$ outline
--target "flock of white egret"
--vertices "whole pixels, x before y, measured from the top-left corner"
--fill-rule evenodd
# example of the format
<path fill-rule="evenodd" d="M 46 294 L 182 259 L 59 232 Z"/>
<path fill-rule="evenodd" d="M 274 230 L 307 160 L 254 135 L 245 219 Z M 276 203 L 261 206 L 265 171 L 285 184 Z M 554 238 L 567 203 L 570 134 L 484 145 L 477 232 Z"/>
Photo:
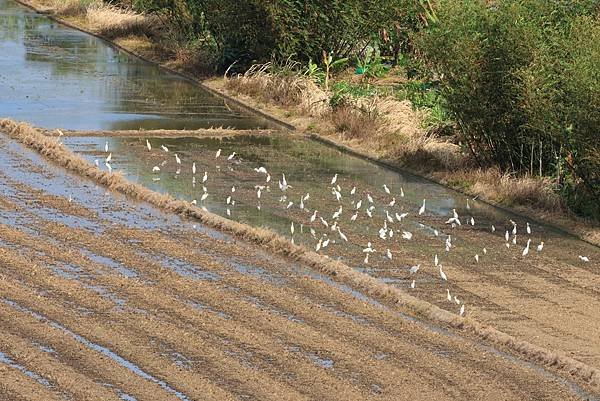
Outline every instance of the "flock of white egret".
<path fill-rule="evenodd" d="M 316 207 L 310 207 L 310 193 L 299 195 L 297 201 L 292 200 L 289 190 L 294 187 L 288 183 L 285 173 L 281 173 L 276 189 L 271 190 L 272 178 L 270 172 L 262 165 L 253 168 L 258 183 L 252 183 L 256 198 L 256 209 L 261 210 L 261 200 L 264 193 L 276 193 L 277 200 L 283 211 L 294 209 L 306 213 L 306 217 L 294 222 L 291 215 L 290 231 L 292 243 L 298 228 L 303 234 L 306 227 L 314 241 L 314 251 L 323 253 L 330 244 L 354 243 L 358 245 L 359 241 L 350 241 L 343 227 L 361 224 L 361 216 L 372 221 L 382 217 L 382 223 L 373 242 L 377 241 L 384 244 L 382 249 L 376 249 L 371 240 L 361 247 L 364 257 L 363 262 L 367 266 L 371 258 L 378 254 L 393 261 L 393 238 L 398 235 L 405 241 L 411 241 L 414 234 L 401 226 L 410 215 L 421 216 L 427 213 L 427 199 L 423 199 L 419 208 L 413 212 L 404 210 L 393 211 L 398 199 L 405 198 L 404 188 L 400 187 L 395 194 L 389 185 L 383 183 L 380 196 L 387 197 L 387 200 L 378 205 L 374 198 L 374 192 L 360 191 L 355 184 L 344 190 L 338 181 L 338 173 L 334 174 L 328 183 L 326 191 L 330 192 L 332 201 L 339 205 L 331 215 L 319 212 Z M 459 215 L 456 209 L 452 209 L 452 213 L 445 222 L 444 229 L 433 228 L 433 236 L 445 238 L 444 243 L 445 252 L 451 252 L 453 245 L 452 235 L 445 233 L 445 229 L 456 229 L 465 224 L 475 226 L 475 218 L 471 215 L 463 217 Z M 211 171 L 198 171 L 196 161 L 185 162 L 185 167 L 190 169 L 192 176 L 192 187 L 196 187 L 198 174 L 202 190 L 199 200 L 193 198 L 190 202 L 207 210 L 203 204 L 210 195 L 207 186 L 210 179 Z M 179 154 L 175 153 L 171 156 L 168 147 L 163 144 L 160 148 L 163 154 L 161 163 L 152 167 L 152 174 L 157 175 L 170 159 L 175 161 L 178 175 L 184 166 L 184 162 Z M 222 149 L 218 149 L 214 156 L 215 167 L 217 171 L 221 170 L 221 162 L 225 162 L 228 169 L 233 170 L 233 166 L 241 163 L 241 159 L 236 158 L 236 152 L 221 157 Z M 518 224 L 510 219 L 510 224 L 503 237 L 506 248 L 517 246 Z M 437 253 L 432 256 L 434 269 L 437 269 L 442 284 L 447 283 L 449 279 L 443 268 L 440 258 Z M 224 200 L 226 207 L 226 214 L 230 216 L 234 207 L 236 187 L 232 186 L 230 192 Z M 462 316 L 465 312 L 465 304 L 450 293 L 450 288 L 445 287 L 447 301 L 460 305 L 458 313 Z M 109 172 L 112 172 L 112 154 L 107 140 L 104 147 L 105 156 L 104 163 Z M 524 257 L 531 253 L 532 239 L 528 238 L 520 254 Z M 416 276 L 421 268 L 421 263 L 408 268 L 409 276 Z M 477 264 L 488 253 L 487 249 L 483 248 L 481 254 L 475 254 L 474 258 Z M 521 235 L 528 236 L 532 234 L 531 225 L 527 222 Z M 544 240 L 535 245 L 536 252 L 542 252 L 544 248 Z M 588 256 L 579 255 L 580 263 L 586 263 L 591 260 Z M 146 139 L 146 147 L 151 153 L 153 148 L 150 141 Z M 409 280 L 411 289 L 416 289 L 416 280 Z M 472 210 L 468 198 L 465 207 L 467 211 Z M 490 225 L 489 229 L 492 233 L 496 232 L 496 226 Z M 158 181 L 161 177 L 154 177 L 153 181 Z M 99 159 L 94 161 L 99 167 Z M 345 199 L 350 198 L 349 206 Z M 322 230 L 319 235 L 316 230 Z"/>

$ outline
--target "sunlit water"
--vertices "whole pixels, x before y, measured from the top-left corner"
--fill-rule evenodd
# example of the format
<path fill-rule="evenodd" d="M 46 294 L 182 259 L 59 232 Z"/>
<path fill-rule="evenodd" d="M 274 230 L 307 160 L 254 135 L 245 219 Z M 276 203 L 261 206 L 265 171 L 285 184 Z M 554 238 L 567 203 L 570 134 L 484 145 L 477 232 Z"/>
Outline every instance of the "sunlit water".
<path fill-rule="evenodd" d="M 265 126 L 265 122 L 245 115 L 197 85 L 148 63 L 115 49 L 102 40 L 59 24 L 10 0 L 0 0 L 0 118 L 7 117 L 17 120 L 24 120 L 41 127 L 54 128 L 96 130 L 137 129 L 191 129 L 213 127 L 256 128 Z"/>

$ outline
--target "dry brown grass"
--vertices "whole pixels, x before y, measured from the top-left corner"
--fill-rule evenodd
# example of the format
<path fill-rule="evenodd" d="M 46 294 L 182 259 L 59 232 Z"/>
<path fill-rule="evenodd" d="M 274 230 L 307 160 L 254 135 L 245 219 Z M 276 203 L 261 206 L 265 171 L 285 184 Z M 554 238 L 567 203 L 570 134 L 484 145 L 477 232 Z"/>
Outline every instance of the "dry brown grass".
<path fill-rule="evenodd" d="M 56 14 L 62 16 L 76 16 L 85 15 L 88 9 L 88 8 L 101 6 L 101 0 L 49 0 L 48 5 L 52 10 Z"/>
<path fill-rule="evenodd" d="M 110 38 L 127 36 L 128 35 L 151 35 L 156 23 L 154 18 L 131 11 L 118 8 L 113 6 L 93 3 L 86 9 L 86 18 L 92 30 L 99 34 Z"/>
<path fill-rule="evenodd" d="M 457 187 L 473 195 L 477 195 L 494 202 L 509 206 L 526 206 L 549 212 L 559 212 L 565 210 L 560 196 L 552 190 L 552 184 L 549 178 L 529 177 L 515 177 L 507 173 L 503 173 L 494 167 L 485 170 L 479 169 L 461 170 L 439 175 L 443 180 L 452 186 Z"/>
<path fill-rule="evenodd" d="M 359 138 L 366 139 L 376 133 L 380 127 L 380 120 L 376 110 L 371 110 L 348 106 L 341 106 L 332 110 L 330 117 L 335 129 L 349 139 L 354 139 Z"/>
<path fill-rule="evenodd" d="M 330 94 L 322 89 L 311 79 L 290 69 L 289 73 L 271 73 L 272 63 L 252 66 L 246 73 L 226 79 L 225 88 L 236 94 L 242 94 L 278 106 L 291 107 L 302 114 L 313 116 L 321 116 L 330 111 L 329 102 Z"/>
<path fill-rule="evenodd" d="M 51 161 L 73 172 L 93 180 L 101 185 L 139 201 L 147 202 L 161 209 L 195 219 L 208 226 L 228 233 L 240 239 L 254 243 L 280 255 L 288 257 L 357 288 L 369 295 L 395 304 L 416 314 L 433 321 L 477 336 L 490 342 L 507 348 L 527 359 L 555 369 L 600 389 L 600 371 L 570 357 L 561 352 L 555 352 L 517 338 L 468 317 L 464 318 L 408 294 L 398 288 L 381 282 L 376 278 L 356 270 L 339 261 L 331 259 L 295 244 L 269 230 L 257 228 L 229 220 L 201 209 L 185 201 L 177 200 L 170 195 L 157 193 L 141 185 L 131 183 L 119 173 L 113 174 L 103 171 L 66 148 L 56 138 L 44 136 L 41 131 L 26 124 L 21 124 L 5 119 L 0 121 L 0 129 L 14 139 L 45 156 Z"/>

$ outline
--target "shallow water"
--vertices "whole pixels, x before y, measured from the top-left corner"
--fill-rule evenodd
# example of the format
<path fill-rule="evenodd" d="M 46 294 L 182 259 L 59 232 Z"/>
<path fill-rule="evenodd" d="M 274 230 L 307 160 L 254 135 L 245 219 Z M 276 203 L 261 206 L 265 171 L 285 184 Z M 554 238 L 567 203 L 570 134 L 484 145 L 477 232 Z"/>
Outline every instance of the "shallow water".
<path fill-rule="evenodd" d="M 189 201 L 196 200 L 197 205 L 222 216 L 258 227 L 268 227 L 300 243 L 315 245 L 319 238 L 330 238 L 331 242 L 325 253 L 334 248 L 344 250 L 339 253 L 334 252 L 330 255 L 347 260 L 349 255 L 360 256 L 368 241 L 379 242 L 378 230 L 386 224 L 394 230 L 394 237 L 386 240 L 394 254 L 400 245 L 403 252 L 423 253 L 428 248 L 438 249 L 441 258 L 446 238 L 450 235 L 454 246 L 452 254 L 472 258 L 477 251 L 483 259 L 482 247 L 487 247 L 487 258 L 493 258 L 493 249 L 503 250 L 505 230 L 512 230 L 511 219 L 517 223 L 519 242 L 513 249 L 521 253 L 527 238 L 532 238 L 531 253 L 542 239 L 552 247 L 563 246 L 570 251 L 553 253 L 553 257 L 576 264 L 578 254 L 598 254 L 598 250 L 551 227 L 541 225 L 475 200 L 414 175 L 390 170 L 316 142 L 300 138 L 279 135 L 270 137 L 238 136 L 220 139 L 210 138 L 147 138 L 153 147 L 150 152 L 146 147 L 146 138 L 64 137 L 64 144 L 104 169 L 104 145 L 108 142 L 114 170 L 123 172 L 128 179 L 154 190 Z M 378 249 L 378 256 L 371 258 L 370 265 L 360 264 L 354 266 L 370 273 L 384 275 L 407 266 L 407 262 L 384 261 L 385 249 Z M 331 226 L 334 222 L 332 215 L 341 205 L 343 210 L 337 224 L 350 241 L 345 242 L 338 233 L 320 223 L 321 215 Z M 444 222 L 452 215 L 453 208 L 461 216 L 462 226 L 454 228 Z M 333 174 L 338 174 L 336 185 L 340 185 L 342 197 L 339 203 L 331 192 Z M 283 193 L 278 186 L 283 173 L 292 187 Z M 253 170 L 262 166 L 272 175 L 268 184 L 264 175 Z M 371 205 L 367 196 L 373 197 L 373 218 L 368 218 L 365 209 Z M 362 203 L 356 222 L 350 220 L 360 199 Z M 413 233 L 413 240 L 401 239 L 403 230 Z M 417 211 L 426 198 L 426 212 L 420 217 Z M 396 214 L 410 213 L 400 224 L 397 220 Z M 308 192 L 310 196 L 301 210 L 300 201 Z M 207 189 L 208 197 L 202 202 L 203 186 Z M 316 221 L 311 223 L 309 218 L 318 209 Z M 264 186 L 259 200 L 256 185 Z M 386 223 L 386 210 L 395 222 Z M 532 234 L 525 233 L 526 223 L 530 223 Z M 215 159 L 217 149 L 222 149 L 221 156 Z M 353 186 L 357 187 L 355 195 L 349 195 Z M 384 193 L 384 183 L 390 190 L 391 194 Z M 311 226 L 315 230 L 316 240 L 310 233 Z M 230 161 L 226 160 L 234 151 L 236 156 Z M 196 164 L 195 185 L 192 164 Z M 294 222 L 294 236 L 291 235 L 291 222 Z M 169 153 L 160 149 L 161 145 L 167 146 Z M 490 233 L 492 224 L 496 227 L 496 233 Z M 473 227 L 468 222 L 472 216 L 475 222 Z M 158 166 L 161 171 L 153 172 L 153 166 Z M 176 163 L 175 153 L 182 163 Z M 205 171 L 208 179 L 202 182 Z M 487 244 L 479 241 L 494 241 Z"/>
<path fill-rule="evenodd" d="M 40 127 L 89 130 L 144 129 L 192 129 L 213 127 L 257 128 L 266 126 L 266 122 L 249 116 L 195 84 L 181 77 L 167 72 L 112 47 L 102 40 L 62 25 L 11 0 L 0 0 L 0 100 L 0 117 L 24 120 Z"/>

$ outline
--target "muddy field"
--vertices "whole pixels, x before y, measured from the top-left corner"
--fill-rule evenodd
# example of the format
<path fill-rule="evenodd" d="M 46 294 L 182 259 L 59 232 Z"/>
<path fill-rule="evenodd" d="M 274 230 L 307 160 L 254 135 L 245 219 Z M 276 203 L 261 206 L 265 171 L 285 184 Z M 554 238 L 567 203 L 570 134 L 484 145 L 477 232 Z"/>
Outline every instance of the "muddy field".
<path fill-rule="evenodd" d="M 523 362 L 472 339 L 459 336 L 444 328 L 425 324 L 295 262 L 267 254 L 265 250 L 188 220 L 184 220 L 115 194 L 87 180 L 69 174 L 7 138 L 0 135 L 1 158 L 0 237 L 0 400 L 83 400 L 328 399 L 560 400 L 579 399 L 594 391 L 559 378 L 553 373 Z"/>

